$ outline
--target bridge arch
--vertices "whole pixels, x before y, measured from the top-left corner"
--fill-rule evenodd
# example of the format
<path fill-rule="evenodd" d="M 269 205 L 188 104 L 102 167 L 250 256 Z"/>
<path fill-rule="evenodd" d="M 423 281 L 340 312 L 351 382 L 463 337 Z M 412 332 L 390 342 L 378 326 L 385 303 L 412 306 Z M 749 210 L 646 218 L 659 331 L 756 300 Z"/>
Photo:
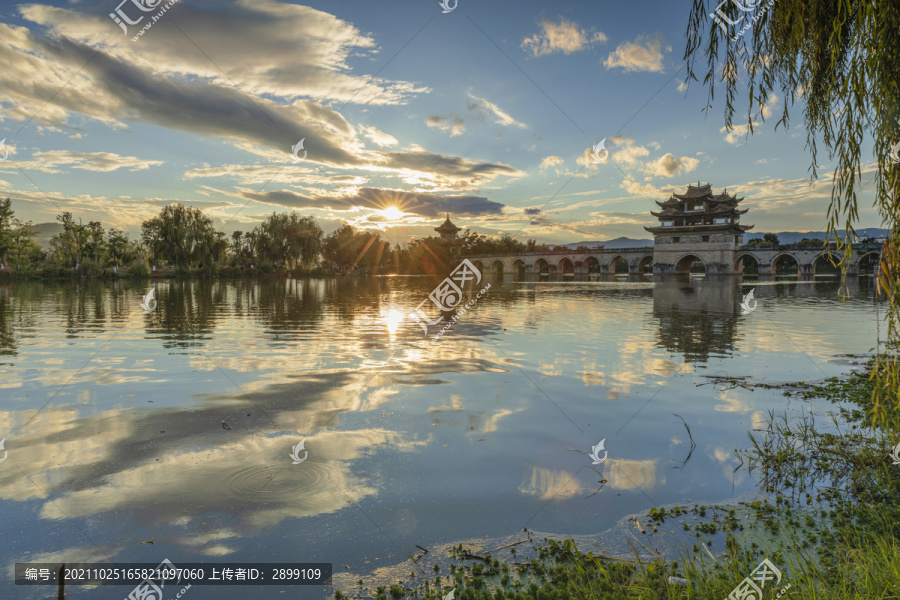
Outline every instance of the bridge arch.
<path fill-rule="evenodd" d="M 681 274 L 688 274 L 692 272 L 700 272 L 694 270 L 696 269 L 695 264 L 699 262 L 702 267 L 704 274 L 707 269 L 706 265 L 703 260 L 696 255 L 692 254 L 687 254 L 680 258 L 675 265 L 675 272 Z"/>
<path fill-rule="evenodd" d="M 653 265 L 653 258 L 652 254 L 642 257 L 637 263 L 637 271 L 639 274 L 652 273 Z"/>
<path fill-rule="evenodd" d="M 735 272 L 740 273 L 745 273 L 758 274 L 761 260 L 751 253 L 744 253 L 736 256 L 734 267 Z"/>
<path fill-rule="evenodd" d="M 840 274 L 841 269 L 839 257 L 829 252 L 823 252 L 814 258 L 811 262 L 812 275 L 835 275 Z M 836 264 L 832 264 L 832 259 Z"/>
<path fill-rule="evenodd" d="M 584 267 L 588 274 L 592 274 L 600 272 L 601 268 L 600 262 L 598 258 L 594 256 L 589 256 L 584 262 Z"/>
<path fill-rule="evenodd" d="M 780 268 L 783 274 L 786 270 L 790 275 L 794 272 L 799 273 L 800 263 L 796 257 L 789 253 L 786 252 L 777 254 L 771 261 L 771 272 L 777 275 Z"/>
<path fill-rule="evenodd" d="M 504 264 L 502 260 L 497 259 L 492 262 L 490 266 L 490 270 L 493 275 L 498 275 L 502 277 L 504 270 Z"/>
<path fill-rule="evenodd" d="M 525 262 L 521 259 L 517 259 L 513 261 L 512 267 L 517 273 L 520 278 L 524 277 L 526 273 L 526 267 Z"/>
<path fill-rule="evenodd" d="M 880 260 L 881 253 L 878 251 L 870 251 L 860 256 L 857 265 L 857 274 L 874 274 L 874 267 Z"/>
<path fill-rule="evenodd" d="M 549 264 L 544 258 L 540 257 L 535 262 L 533 268 L 533 272 L 536 274 L 549 274 L 550 271 Z"/>
<path fill-rule="evenodd" d="M 564 257 L 558 261 L 557 266 L 557 272 L 563 274 L 564 276 L 569 274 L 574 275 L 574 263 L 570 257 Z"/>
<path fill-rule="evenodd" d="M 472 263 L 475 267 L 480 273 L 484 273 L 485 269 L 484 265 L 482 261 L 476 259 L 476 260 L 471 261 Z"/>
<path fill-rule="evenodd" d="M 610 260 L 608 269 L 610 274 L 629 274 L 629 266 L 627 260 L 621 255 L 616 255 Z"/>

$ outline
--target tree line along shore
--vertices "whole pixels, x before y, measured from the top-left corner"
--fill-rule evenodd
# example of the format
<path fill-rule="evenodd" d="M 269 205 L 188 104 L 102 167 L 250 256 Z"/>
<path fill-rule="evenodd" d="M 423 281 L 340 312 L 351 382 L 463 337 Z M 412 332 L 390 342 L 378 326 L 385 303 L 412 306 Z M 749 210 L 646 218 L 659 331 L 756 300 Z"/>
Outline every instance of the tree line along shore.
<path fill-rule="evenodd" d="M 556 248 L 530 240 L 523 242 L 509 236 L 491 237 L 466 231 L 452 241 L 433 236 L 411 240 L 404 246 L 384 240 L 377 232 L 356 229 L 347 224 L 326 235 L 314 218 L 293 212 L 273 213 L 250 231 L 234 231 L 229 235 L 215 228 L 211 219 L 197 209 L 177 204 L 167 206 L 156 216 L 142 222 L 140 239 L 133 239 L 122 229 L 105 227 L 100 221 L 85 222 L 68 211 L 55 217 L 61 229 L 45 244 L 38 244 L 32 223 L 15 218 L 11 199 L 0 200 L 0 277 L 98 277 L 201 276 L 232 276 L 280 273 L 315 276 L 343 272 L 414 274 L 442 273 L 451 268 L 461 255 L 534 251 L 550 251 Z"/>

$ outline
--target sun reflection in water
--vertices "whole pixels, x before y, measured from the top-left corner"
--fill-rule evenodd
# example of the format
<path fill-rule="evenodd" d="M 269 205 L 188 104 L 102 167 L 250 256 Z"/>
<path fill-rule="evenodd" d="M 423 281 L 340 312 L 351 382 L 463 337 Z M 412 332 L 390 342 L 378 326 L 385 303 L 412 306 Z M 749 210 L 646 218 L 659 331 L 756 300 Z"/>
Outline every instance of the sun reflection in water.
<path fill-rule="evenodd" d="M 405 314 L 400 310 L 394 307 L 387 309 L 387 313 L 382 315 L 390 337 L 391 342 L 396 341 L 396 334 L 399 329 L 401 324 L 405 318 Z"/>

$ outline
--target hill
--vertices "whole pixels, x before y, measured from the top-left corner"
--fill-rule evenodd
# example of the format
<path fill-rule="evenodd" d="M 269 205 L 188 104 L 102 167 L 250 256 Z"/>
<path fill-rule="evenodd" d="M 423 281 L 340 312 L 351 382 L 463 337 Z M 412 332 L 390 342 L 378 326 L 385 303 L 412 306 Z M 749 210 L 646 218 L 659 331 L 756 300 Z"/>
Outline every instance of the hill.
<path fill-rule="evenodd" d="M 583 241 L 575 243 L 564 244 L 563 246 L 574 250 L 579 246 L 585 246 L 592 248 L 601 245 L 608 249 L 632 248 L 639 247 L 653 246 L 653 239 L 636 239 L 624 237 L 620 237 L 607 241 Z M 825 231 L 810 231 L 808 232 L 777 232 L 780 244 L 793 244 L 805 239 L 825 239 Z M 872 237 L 876 238 L 886 236 L 890 230 L 878 228 L 863 228 L 856 231 L 858 238 L 865 238 Z M 752 232 L 744 235 L 745 243 L 753 239 L 761 238 L 767 233 L 763 232 Z M 845 230 L 838 230 L 838 235 L 842 237 Z"/>
<path fill-rule="evenodd" d="M 55 222 L 50 222 L 46 223 L 41 223 L 32 225 L 31 228 L 36 234 L 33 239 L 46 251 L 49 247 L 50 241 L 52 237 L 62 232 L 63 228 L 62 224 Z"/>

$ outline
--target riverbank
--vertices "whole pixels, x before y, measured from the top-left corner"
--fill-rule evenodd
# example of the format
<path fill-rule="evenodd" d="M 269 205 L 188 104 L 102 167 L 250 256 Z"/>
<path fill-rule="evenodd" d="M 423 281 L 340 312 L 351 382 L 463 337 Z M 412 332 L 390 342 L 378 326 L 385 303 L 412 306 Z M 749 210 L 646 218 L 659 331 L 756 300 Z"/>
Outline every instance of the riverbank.
<path fill-rule="evenodd" d="M 490 551 L 468 544 L 409 557 L 409 576 L 392 586 L 367 587 L 364 580 L 335 592 L 335 597 L 442 598 L 455 589 L 455 599 L 634 599 L 727 598 L 737 589 L 760 588 L 765 598 L 839 600 L 900 598 L 900 463 L 891 453 L 900 440 L 900 419 L 895 408 L 886 423 L 872 428 L 872 360 L 864 371 L 818 383 L 759 384 L 755 387 L 779 388 L 785 396 L 800 401 L 823 399 L 834 405 L 824 421 L 812 413 L 793 417 L 771 412 L 765 428 L 750 431 L 748 448 L 737 451 L 742 469 L 759 476 L 761 497 L 732 505 L 662 506 L 626 520 L 633 533 L 632 558 L 606 556 L 570 539 L 538 538 L 524 529 L 520 539 Z"/>

